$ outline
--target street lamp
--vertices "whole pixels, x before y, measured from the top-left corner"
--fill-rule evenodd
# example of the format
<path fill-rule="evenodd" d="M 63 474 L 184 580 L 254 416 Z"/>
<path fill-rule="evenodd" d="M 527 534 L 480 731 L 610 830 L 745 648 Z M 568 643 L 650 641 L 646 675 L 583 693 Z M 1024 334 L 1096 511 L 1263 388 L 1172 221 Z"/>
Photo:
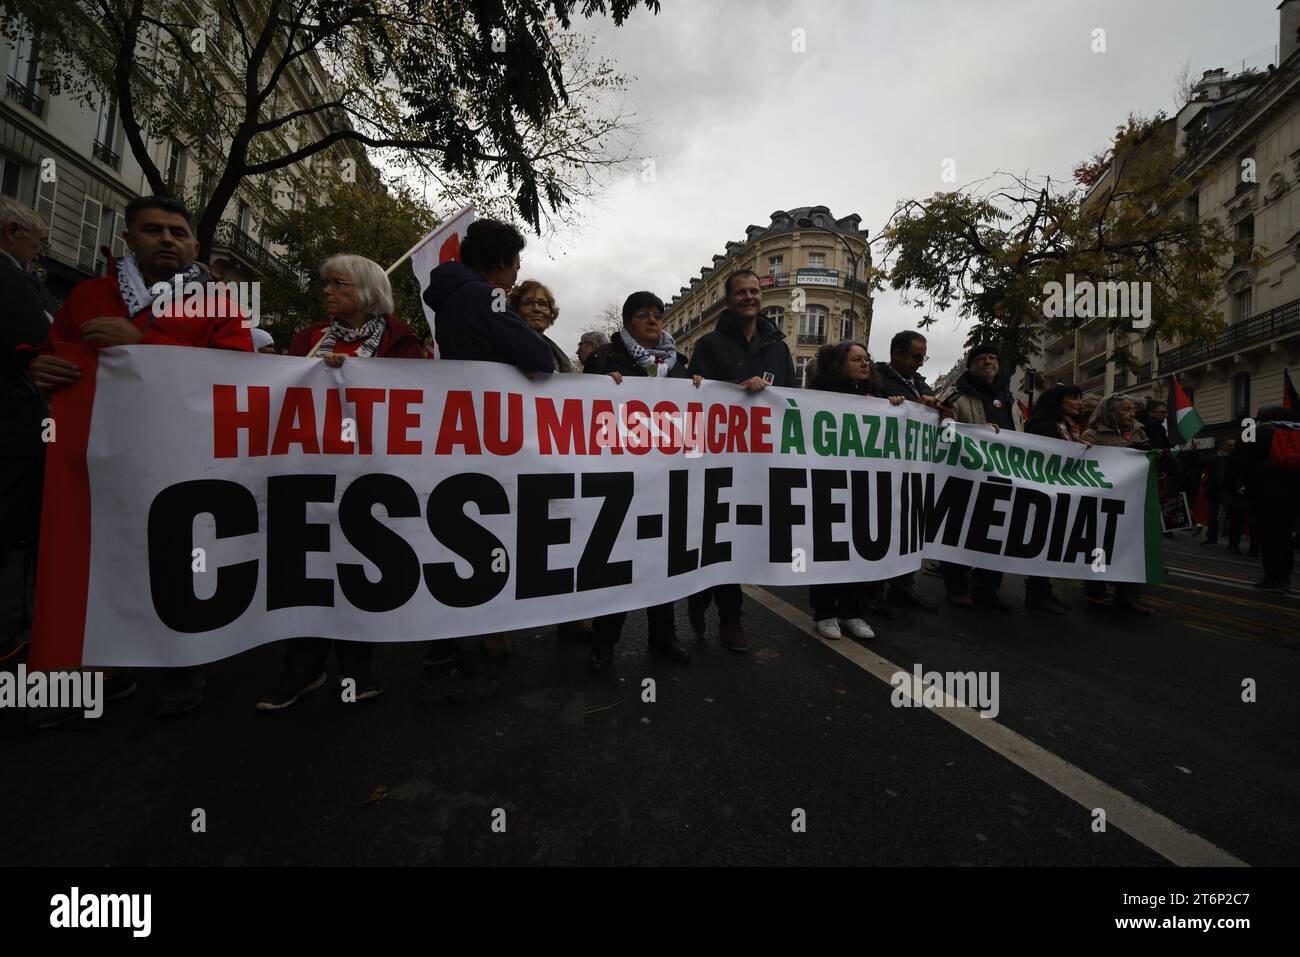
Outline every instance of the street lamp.
<path fill-rule="evenodd" d="M 804 217 L 797 220 L 796 224 L 802 229 L 812 229 L 825 232 L 837 238 L 845 248 L 849 258 L 853 285 L 848 285 L 851 298 L 851 315 L 856 316 L 856 288 L 858 265 L 860 258 L 851 245 L 841 234 L 825 226 L 817 225 L 810 218 Z"/>

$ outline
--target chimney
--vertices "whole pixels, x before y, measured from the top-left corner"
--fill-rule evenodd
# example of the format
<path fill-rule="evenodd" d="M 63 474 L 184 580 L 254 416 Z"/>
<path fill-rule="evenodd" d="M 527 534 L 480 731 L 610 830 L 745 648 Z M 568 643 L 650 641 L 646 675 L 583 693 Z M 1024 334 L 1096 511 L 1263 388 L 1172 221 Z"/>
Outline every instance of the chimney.
<path fill-rule="evenodd" d="M 1287 60 L 1300 46 L 1300 0 L 1282 0 L 1277 9 L 1280 13 L 1279 34 L 1279 66 Z"/>

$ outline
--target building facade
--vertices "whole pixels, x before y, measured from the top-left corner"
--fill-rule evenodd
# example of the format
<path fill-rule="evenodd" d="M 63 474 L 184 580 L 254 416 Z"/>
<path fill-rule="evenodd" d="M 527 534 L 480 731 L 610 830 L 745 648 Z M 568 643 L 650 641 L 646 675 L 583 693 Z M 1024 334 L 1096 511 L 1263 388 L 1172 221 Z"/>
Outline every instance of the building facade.
<path fill-rule="evenodd" d="M 107 264 L 99 249 L 107 245 L 115 257 L 124 253 L 124 208 L 131 199 L 152 191 L 141 166 L 126 143 L 115 97 L 106 91 L 92 108 L 65 94 L 51 94 L 42 81 L 41 37 L 18 21 L 17 42 L 0 44 L 6 84 L 0 103 L 0 191 L 32 207 L 50 228 L 49 250 L 41 260 L 49 289 L 60 302 L 75 283 L 102 273 Z M 322 181 L 316 174 L 324 155 L 320 154 L 274 175 L 275 183 L 248 181 L 226 209 L 208 257 L 208 264 L 227 281 L 254 280 L 271 270 L 290 271 L 267 236 L 274 209 L 294 209 Z M 215 137 L 204 143 L 182 143 L 175 139 L 148 137 L 148 153 L 174 195 L 186 199 L 197 213 L 205 205 L 208 183 L 199 156 L 223 157 L 227 143 Z M 295 68 L 286 70 L 277 86 L 276 100 L 282 113 L 318 103 L 331 82 L 314 53 L 301 57 Z M 210 58 L 217 85 L 233 97 L 242 96 L 243 84 L 231 28 L 211 9 L 205 14 L 210 45 L 222 55 Z M 293 135 L 292 147 L 327 134 L 328 117 L 313 113 Z M 362 146 L 346 140 L 331 149 L 356 159 L 359 175 L 377 179 Z M 184 75 L 176 73 L 183 96 Z M 194 7 L 202 15 L 205 4 Z"/>
<path fill-rule="evenodd" d="M 1240 240 L 1249 240 L 1254 252 L 1224 262 L 1216 308 L 1228 325 L 1217 337 L 1188 342 L 1147 341 L 1134 334 L 1129 345 L 1141 364 L 1136 373 L 1119 371 L 1111 358 L 1116 343 L 1096 321 L 1043 344 L 1039 367 L 1046 385 L 1072 381 L 1094 396 L 1121 390 L 1139 397 L 1164 397 L 1174 375 L 1191 396 L 1207 427 L 1198 443 L 1207 447 L 1235 431 L 1242 417 L 1252 415 L 1262 405 L 1281 403 L 1284 368 L 1300 374 L 1300 0 L 1285 0 L 1280 6 L 1279 63 L 1265 70 L 1229 75 L 1223 70 L 1207 71 L 1193 90 L 1193 97 L 1160 134 L 1174 137 L 1178 176 L 1203 176 L 1202 186 L 1186 212 L 1203 220 L 1213 218 Z M 1092 191 L 1108 188 L 1105 176 Z"/>
<path fill-rule="evenodd" d="M 767 227 L 749 225 L 744 240 L 728 242 L 723 250 L 679 291 L 666 306 L 665 323 L 680 351 L 689 356 L 702 335 L 713 330 L 725 304 L 723 285 L 727 276 L 742 268 L 757 273 L 764 292 L 763 312 L 787 338 L 795 362 L 796 376 L 802 383 L 808 363 L 822 345 L 847 339 L 868 340 L 871 323 L 870 286 L 863 280 L 872 262 L 867 231 L 860 228 L 861 216 L 854 214 L 836 219 L 826 206 L 812 206 L 774 212 Z"/>

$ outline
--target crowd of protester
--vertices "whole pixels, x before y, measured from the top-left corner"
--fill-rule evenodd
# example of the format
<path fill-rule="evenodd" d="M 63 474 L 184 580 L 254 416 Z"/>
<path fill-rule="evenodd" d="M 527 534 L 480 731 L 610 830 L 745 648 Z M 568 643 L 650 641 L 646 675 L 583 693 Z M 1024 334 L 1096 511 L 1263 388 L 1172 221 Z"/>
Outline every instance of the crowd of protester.
<path fill-rule="evenodd" d="M 79 283 L 58 308 L 32 270 L 49 234 L 32 210 L 0 197 L 0 274 L 7 314 L 0 330 L 0 395 L 7 409 L 0 423 L 0 560 L 21 551 L 30 563 L 38 533 L 44 449 L 41 433 L 51 395 L 79 380 L 77 365 L 52 354 L 51 344 L 80 342 L 101 348 L 138 342 L 277 354 L 273 338 L 262 328 L 247 328 L 233 302 L 217 316 L 153 316 L 150 288 L 177 275 L 202 283 L 213 276 L 198 258 L 193 217 L 181 202 L 167 197 L 136 198 L 125 209 L 128 255 L 116 260 L 105 250 L 107 274 Z M 613 334 L 584 333 L 572 358 L 548 334 L 560 314 L 556 297 L 541 280 L 519 278 L 524 237 L 509 224 L 479 219 L 468 228 L 459 259 L 433 269 L 423 299 L 437 315 L 434 332 L 439 359 L 501 362 L 532 376 L 578 372 L 606 376 L 617 386 L 630 377 L 726 381 L 750 391 L 797 385 L 793 359 L 783 333 L 761 312 L 763 295 L 757 274 L 741 269 L 725 278 L 725 309 L 689 357 L 679 352 L 664 323 L 664 302 L 651 292 L 634 292 L 623 302 L 622 327 Z M 1140 403 L 1122 393 L 1091 400 L 1070 384 L 1045 390 L 1026 416 L 1000 372 L 1002 358 L 997 344 L 977 344 L 968 351 L 965 370 L 941 398 L 919 373 L 928 356 L 926 336 L 906 330 L 892 337 L 887 361 L 874 362 L 864 342 L 844 341 L 824 346 L 809 367 L 808 388 L 848 395 L 918 403 L 958 422 L 994 430 L 1022 430 L 1051 441 L 1158 451 L 1162 480 L 1176 491 L 1187 485 L 1186 468 L 1171 448 L 1163 402 Z M 328 258 L 319 268 L 323 317 L 295 333 L 286 352 L 338 367 L 349 359 L 430 358 L 432 350 L 412 326 L 396 317 L 390 281 L 378 263 L 346 252 Z M 1260 411 L 1262 440 L 1252 443 L 1222 442 L 1204 482 L 1212 514 L 1225 513 L 1229 548 L 1238 550 L 1247 508 L 1266 571 L 1262 587 L 1285 589 L 1290 582 L 1297 495 L 1294 476 L 1280 476 L 1267 459 L 1270 432 L 1293 426 L 1294 411 L 1269 408 Z M 937 606 L 918 592 L 913 572 L 886 581 L 810 585 L 809 596 L 817 633 L 827 639 L 875 637 L 874 621 Z M 374 643 L 303 636 L 287 640 L 280 679 L 256 703 L 259 710 L 280 711 L 325 684 L 331 648 L 358 701 L 379 697 L 384 686 L 372 670 Z M 501 667 L 466 661 L 461 638 L 430 641 L 415 694 L 427 701 L 482 699 L 495 691 Z M 708 610 L 717 607 L 717 639 L 735 653 L 748 650 L 741 584 L 726 584 L 689 596 L 686 617 L 697 638 L 709 633 Z M 943 562 L 939 564 L 947 602 L 957 609 L 1012 612 L 999 571 Z M 622 612 L 557 625 L 557 638 L 589 644 L 588 667 L 594 674 L 608 670 L 628 615 Z M 185 714 L 203 701 L 203 668 L 166 668 L 157 714 Z M 677 635 L 674 602 L 647 607 L 649 651 L 676 662 L 689 662 L 692 653 Z M 1085 598 L 1129 614 L 1150 615 L 1139 583 L 1118 583 L 1112 599 L 1104 582 L 1087 582 Z M 1024 603 L 1031 609 L 1061 616 L 1070 610 L 1047 577 L 1027 576 Z M 121 699 L 137 690 L 129 672 L 112 672 L 105 683 L 107 700 Z M 511 654 L 509 635 L 484 634 L 478 643 L 488 657 L 503 660 Z M 1207 528 L 1205 545 L 1217 543 L 1220 521 Z M 38 723 L 56 725 L 66 716 L 50 713 Z M 0 648 L 0 658 L 19 652 Z"/>

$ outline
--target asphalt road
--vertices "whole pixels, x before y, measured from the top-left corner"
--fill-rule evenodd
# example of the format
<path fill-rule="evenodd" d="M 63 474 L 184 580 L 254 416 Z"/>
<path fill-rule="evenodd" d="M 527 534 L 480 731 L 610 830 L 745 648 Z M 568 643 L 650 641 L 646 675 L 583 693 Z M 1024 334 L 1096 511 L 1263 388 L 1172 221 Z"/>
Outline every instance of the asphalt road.
<path fill-rule="evenodd" d="M 0 865 L 583 864 L 1166 865 L 1173 863 L 1295 864 L 1300 858 L 1300 596 L 1263 594 L 1248 584 L 1260 575 L 1252 560 L 1202 548 L 1182 535 L 1166 543 L 1170 582 L 1147 590 L 1158 616 L 1134 620 L 1086 608 L 1078 584 L 1057 583 L 1072 612 L 1061 618 L 1021 608 L 1022 580 L 1009 576 L 1002 589 L 1016 611 L 904 612 L 869 642 L 823 642 L 808 631 L 806 589 L 754 590 L 745 607 L 752 651 L 740 656 L 719 645 L 712 611 L 709 637 L 697 643 L 678 604 L 678 628 L 696 658 L 679 666 L 646 655 L 644 616 L 631 616 L 611 674 L 588 676 L 583 646 L 557 643 L 553 628 L 513 634 L 515 650 L 497 697 L 484 703 L 421 705 L 412 696 L 423 652 L 419 645 L 382 646 L 375 661 L 389 688 L 377 702 L 344 705 L 333 683 L 281 714 L 255 712 L 255 696 L 277 677 L 280 649 L 271 646 L 208 667 L 208 696 L 201 710 L 164 722 L 151 717 L 157 675 L 144 674 L 141 692 L 95 719 L 40 734 L 24 730 L 21 712 L 0 711 L 1 801 L 16 812 L 0 816 Z M 1000 714 L 986 721 L 966 709 L 895 708 L 885 674 L 922 670 L 997 672 Z M 918 587 L 932 598 L 943 597 L 939 578 L 921 573 Z M 1242 702 L 1243 680 L 1255 680 L 1257 701 Z M 191 829 L 197 808 L 205 811 L 206 832 Z M 654 679 L 654 702 L 643 701 L 646 678 Z M 1105 831 L 1095 829 L 1097 807 L 1106 812 Z"/>

